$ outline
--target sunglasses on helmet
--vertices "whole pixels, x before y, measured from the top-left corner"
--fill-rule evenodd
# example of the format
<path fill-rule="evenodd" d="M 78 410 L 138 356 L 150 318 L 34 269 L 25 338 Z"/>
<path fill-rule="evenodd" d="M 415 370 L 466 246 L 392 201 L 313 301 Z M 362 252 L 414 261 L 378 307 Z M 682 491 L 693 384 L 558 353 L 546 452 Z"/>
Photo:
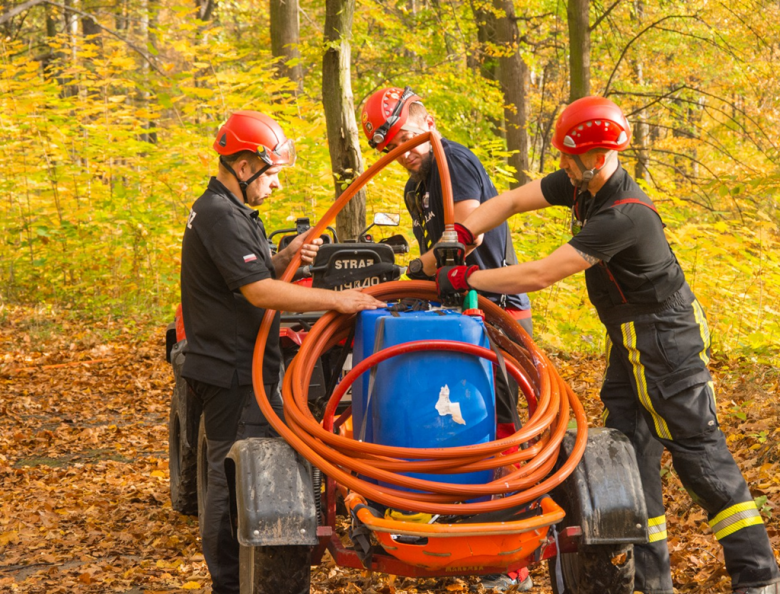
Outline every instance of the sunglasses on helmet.
<path fill-rule="evenodd" d="M 411 97 L 415 96 L 414 90 L 407 86 L 404 90 L 399 100 L 391 114 L 383 124 L 375 131 L 373 136 L 369 141 L 370 148 L 374 148 L 383 143 L 389 131 L 398 121 L 404 105 Z"/>

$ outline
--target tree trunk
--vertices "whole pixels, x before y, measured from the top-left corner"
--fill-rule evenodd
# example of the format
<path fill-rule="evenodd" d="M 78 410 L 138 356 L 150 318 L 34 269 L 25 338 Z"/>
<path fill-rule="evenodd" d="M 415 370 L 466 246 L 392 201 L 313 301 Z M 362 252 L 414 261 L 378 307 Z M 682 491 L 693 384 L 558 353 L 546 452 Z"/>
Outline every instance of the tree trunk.
<path fill-rule="evenodd" d="M 298 0 L 270 0 L 270 16 L 271 50 L 272 54 L 277 60 L 279 74 L 288 78 L 297 84 L 297 92 L 303 92 L 303 73 L 300 61 L 299 42 L 299 7 Z M 290 65 L 286 63 L 293 59 L 296 63 Z"/>
<path fill-rule="evenodd" d="M 570 84 L 570 102 L 583 97 L 590 95 L 590 39 L 589 16 L 589 0 L 568 0 L 567 15 L 569 32 Z"/>
<path fill-rule="evenodd" d="M 528 148 L 526 98 L 528 87 L 528 68 L 519 51 L 519 34 L 512 0 L 494 0 L 494 6 L 505 14 L 496 20 L 496 39 L 506 50 L 499 59 L 498 77 L 504 96 L 504 119 L 507 147 L 511 151 L 516 151 L 508 158 L 508 163 L 516 170 L 514 182 L 509 185 L 513 188 L 526 184 L 529 179 L 526 173 L 529 167 L 528 158 Z"/>
<path fill-rule="evenodd" d="M 153 28 L 156 24 L 156 11 L 155 0 L 140 0 L 139 14 L 138 33 L 144 47 L 149 48 L 154 46 L 154 40 L 150 30 L 150 24 Z M 147 107 L 151 97 L 151 93 L 147 90 L 150 74 L 149 63 L 145 60 L 140 60 L 140 70 L 144 86 L 139 86 L 137 93 L 137 101 L 140 106 Z M 154 126 L 154 122 L 150 120 L 146 120 L 141 126 L 147 131 L 140 134 L 140 139 L 145 142 L 152 143 L 156 143 L 157 139 L 156 132 L 153 131 Z"/>
<path fill-rule="evenodd" d="M 351 52 L 350 42 L 355 4 L 355 0 L 326 0 L 326 15 L 324 35 L 326 50 L 323 57 L 323 74 L 322 91 L 331 163 L 334 178 L 336 198 L 340 195 L 350 182 L 364 171 L 355 116 L 350 72 Z M 337 232 L 340 238 L 356 238 L 365 226 L 366 211 L 364 190 L 361 190 L 340 213 L 337 218 Z"/>
<path fill-rule="evenodd" d="M 199 20 L 204 21 L 208 21 L 211 19 L 212 15 L 215 5 L 215 0 L 195 0 L 195 3 L 198 9 L 198 16 Z"/>
<path fill-rule="evenodd" d="M 489 0 L 477 0 L 476 5 L 472 0 L 472 9 L 477 28 L 477 36 L 479 47 L 478 52 L 470 53 L 467 57 L 467 64 L 473 69 L 478 70 L 483 77 L 489 80 L 497 80 L 497 75 L 498 63 L 496 58 L 492 56 L 488 50 L 490 44 L 494 43 L 496 38 L 496 17 L 492 10 L 485 7 L 489 5 Z"/>
<path fill-rule="evenodd" d="M 471 0 L 471 6 L 477 28 L 478 50 L 467 55 L 467 66 L 476 71 L 484 78 L 490 81 L 498 81 L 499 60 L 495 55 L 495 51 L 497 18 L 492 9 L 491 0 Z M 505 138 L 505 133 L 500 119 L 487 115 L 487 120 L 494 130 L 495 134 Z M 479 114 L 474 110 L 472 117 L 477 118 Z"/>
<path fill-rule="evenodd" d="M 70 54 L 70 63 L 73 68 L 76 66 L 78 57 L 78 18 L 77 14 L 65 9 L 64 14 L 65 30 L 68 35 Z M 67 97 L 72 97 L 78 95 L 78 89 L 77 85 L 71 84 L 72 79 L 68 77 L 65 81 L 65 85 L 63 88 L 63 95 Z M 75 0 L 64 0 L 64 5 L 68 7 L 74 7 Z"/>
<path fill-rule="evenodd" d="M 637 119 L 633 136 L 633 142 L 637 149 L 637 159 L 635 169 L 635 179 L 650 182 L 649 165 L 649 129 L 646 110 L 642 110 L 637 113 Z M 644 65 L 642 56 L 638 56 L 634 65 L 637 81 L 640 86 L 644 86 L 645 82 L 644 77 Z M 635 0 L 634 5 L 634 10 L 635 19 L 640 26 L 644 18 L 644 0 Z"/>
<path fill-rule="evenodd" d="M 61 63 L 57 64 L 62 58 L 62 54 L 53 50 L 49 50 L 41 56 L 41 60 L 44 76 L 47 80 L 58 77 L 61 70 Z M 57 16 L 56 9 L 46 3 L 45 7 L 46 39 L 48 47 L 54 47 L 54 43 L 57 32 Z"/>

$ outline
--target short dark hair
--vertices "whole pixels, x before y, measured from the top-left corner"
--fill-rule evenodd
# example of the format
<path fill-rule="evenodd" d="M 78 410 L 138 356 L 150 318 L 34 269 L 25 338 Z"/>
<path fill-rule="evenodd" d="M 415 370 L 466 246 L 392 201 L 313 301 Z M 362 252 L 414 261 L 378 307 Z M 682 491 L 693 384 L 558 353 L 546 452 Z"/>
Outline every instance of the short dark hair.
<path fill-rule="evenodd" d="M 221 160 L 231 165 L 239 160 L 244 159 L 249 161 L 250 165 L 255 162 L 249 157 L 257 157 L 256 153 L 250 150 L 243 150 L 229 155 L 222 155 Z"/>

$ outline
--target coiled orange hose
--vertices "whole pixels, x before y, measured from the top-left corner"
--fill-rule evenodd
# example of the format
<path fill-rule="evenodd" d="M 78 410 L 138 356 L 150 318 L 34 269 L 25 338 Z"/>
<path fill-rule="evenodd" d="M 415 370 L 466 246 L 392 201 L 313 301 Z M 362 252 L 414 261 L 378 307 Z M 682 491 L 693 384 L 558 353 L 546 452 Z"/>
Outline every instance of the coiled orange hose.
<path fill-rule="evenodd" d="M 479 307 L 486 313 L 486 321 L 496 325 L 515 342 L 524 345 L 530 361 L 517 361 L 504 353 L 508 370 L 524 384 L 538 386 L 537 405 L 524 427 L 512 436 L 488 443 L 462 447 L 417 449 L 386 446 L 361 442 L 332 433 L 319 424 L 308 409 L 308 385 L 317 360 L 322 354 L 347 336 L 356 316 L 327 312 L 314 326 L 286 371 L 282 388 L 286 425 L 273 410 L 264 389 L 262 373 L 263 354 L 275 312 L 267 310 L 256 341 L 253 359 L 253 383 L 258 404 L 269 423 L 297 451 L 326 475 L 366 498 L 396 509 L 436 514 L 463 515 L 501 510 L 534 500 L 555 488 L 571 474 L 582 456 L 587 439 L 587 423 L 582 405 L 545 356 L 511 316 L 484 297 L 479 297 Z M 443 183 L 446 228 L 452 229 L 453 211 L 448 172 L 441 142 L 432 133 L 425 133 L 406 142 L 381 158 L 340 196 L 311 232 L 314 237 L 319 236 L 348 201 L 381 169 L 407 150 L 425 141 L 431 141 Z M 409 297 L 438 301 L 435 284 L 429 281 L 389 282 L 363 290 L 384 302 Z M 446 473 L 513 468 L 495 481 L 482 485 L 453 484 L 404 476 L 407 472 Z M 570 407 L 579 428 L 571 456 L 554 472 L 560 445 L 568 425 Z M 300 262 L 300 256 L 296 253 L 281 279 L 289 281 Z M 519 444 L 527 444 L 526 448 L 507 455 L 501 453 Z M 376 479 L 394 486 L 377 485 L 357 475 Z M 488 501 L 459 503 L 486 496 L 498 496 Z M 536 375 L 532 382 L 525 376 L 530 368 Z M 486 359 L 494 355 L 484 351 Z M 424 492 L 412 492 L 404 489 L 416 489 Z"/>
<path fill-rule="evenodd" d="M 585 414 L 581 404 L 544 355 L 509 315 L 487 299 L 480 297 L 479 306 L 486 314 L 487 321 L 496 323 L 514 340 L 522 341 L 531 354 L 532 363 L 538 374 L 538 406 L 522 429 L 510 437 L 483 444 L 450 448 L 413 449 L 360 442 L 333 433 L 322 427 L 308 410 L 308 387 L 315 364 L 320 355 L 347 336 L 356 316 L 328 312 L 314 326 L 287 370 L 282 389 L 287 426 L 274 413 L 264 393 L 258 395 L 258 403 L 269 421 L 288 443 L 325 474 L 366 498 L 397 509 L 439 514 L 473 514 L 504 509 L 533 500 L 557 487 L 573 470 L 584 451 L 587 434 Z M 467 485 L 432 481 L 405 476 L 408 472 L 447 473 L 506 468 L 510 463 L 519 465 L 514 470 L 487 484 Z M 388 301 L 408 297 L 437 300 L 434 283 L 426 281 L 386 283 L 364 290 L 379 299 Z M 559 446 L 568 425 L 570 406 L 573 411 L 579 430 L 572 455 L 557 471 L 551 474 L 558 457 Z M 523 382 L 525 373 L 508 359 L 507 368 Z M 507 455 L 500 455 L 507 449 L 534 440 L 528 447 Z M 492 495 L 504 496 L 488 501 L 456 503 Z M 377 485 L 356 475 L 379 480 L 392 486 Z M 492 351 L 484 351 L 483 357 L 496 359 Z M 403 489 L 421 490 L 425 492 L 411 492 Z"/>

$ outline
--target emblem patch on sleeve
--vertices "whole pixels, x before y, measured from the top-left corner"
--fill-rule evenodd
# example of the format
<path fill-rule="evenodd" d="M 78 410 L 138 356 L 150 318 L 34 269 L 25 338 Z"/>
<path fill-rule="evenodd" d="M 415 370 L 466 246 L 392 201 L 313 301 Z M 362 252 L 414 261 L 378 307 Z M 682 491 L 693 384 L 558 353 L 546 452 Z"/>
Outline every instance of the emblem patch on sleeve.
<path fill-rule="evenodd" d="M 247 255 L 243 256 L 243 259 L 245 263 L 251 262 L 257 260 L 257 256 L 252 253 Z"/>

